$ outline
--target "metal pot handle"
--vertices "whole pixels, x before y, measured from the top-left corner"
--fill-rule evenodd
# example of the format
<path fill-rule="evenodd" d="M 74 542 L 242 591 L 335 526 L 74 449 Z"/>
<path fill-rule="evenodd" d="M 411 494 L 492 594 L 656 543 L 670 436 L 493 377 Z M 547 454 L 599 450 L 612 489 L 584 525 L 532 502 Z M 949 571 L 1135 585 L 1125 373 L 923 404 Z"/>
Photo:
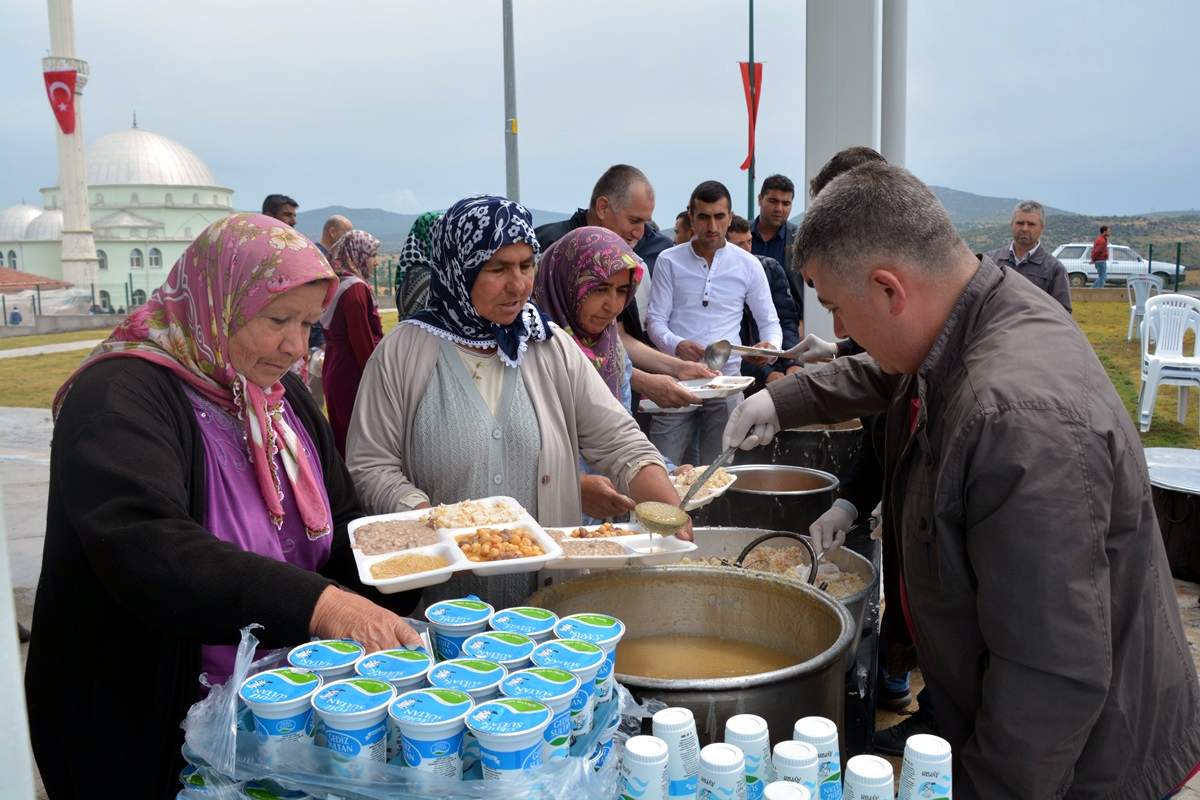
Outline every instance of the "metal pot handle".
<path fill-rule="evenodd" d="M 812 546 L 808 539 L 794 532 L 770 532 L 755 539 L 744 548 L 735 561 L 735 566 L 743 568 L 743 560 L 756 547 L 769 540 L 779 538 L 789 538 L 798 541 L 807 551 L 810 557 L 810 571 L 807 582 L 811 585 L 815 585 L 818 569 L 818 559 Z"/>

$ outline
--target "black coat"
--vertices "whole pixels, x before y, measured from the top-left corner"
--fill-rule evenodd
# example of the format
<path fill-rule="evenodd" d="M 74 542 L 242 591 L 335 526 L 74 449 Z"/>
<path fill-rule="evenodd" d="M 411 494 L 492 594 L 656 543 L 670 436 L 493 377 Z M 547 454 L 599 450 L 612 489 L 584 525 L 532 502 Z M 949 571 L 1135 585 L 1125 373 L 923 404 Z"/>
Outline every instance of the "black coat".
<path fill-rule="evenodd" d="M 168 370 L 134 358 L 103 361 L 82 373 L 67 396 L 53 433 L 47 526 L 25 678 L 33 750 L 50 800 L 101 795 L 134 798 L 173 798 L 178 791 L 183 733 L 179 726 L 191 704 L 199 699 L 200 645 L 237 644 L 240 629 L 253 621 L 265 626 L 255 634 L 269 648 L 308 641 L 309 623 L 317 598 L 333 581 L 359 588 L 345 526 L 362 512 L 349 475 L 336 451 L 329 426 L 303 384 L 291 374 L 283 378 L 288 400 L 318 449 L 334 521 L 331 555 L 321 575 L 239 549 L 205 530 L 204 444 L 182 384 Z M 392 607 L 415 603 L 415 595 L 393 595 Z"/>

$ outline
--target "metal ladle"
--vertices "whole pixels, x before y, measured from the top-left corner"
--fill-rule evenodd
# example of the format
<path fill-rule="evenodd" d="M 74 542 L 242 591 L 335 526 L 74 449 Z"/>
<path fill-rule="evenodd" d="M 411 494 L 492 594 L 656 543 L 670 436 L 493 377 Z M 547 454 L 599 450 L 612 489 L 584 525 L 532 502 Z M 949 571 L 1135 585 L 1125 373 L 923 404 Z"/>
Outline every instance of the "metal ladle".
<path fill-rule="evenodd" d="M 787 350 L 779 350 L 736 345 L 727 340 L 718 340 L 707 346 L 704 352 L 704 361 L 707 367 L 715 371 L 721 370 L 727 362 L 733 352 L 738 352 L 746 355 L 788 359 L 796 357 L 802 350 L 802 346 L 799 344 Z"/>

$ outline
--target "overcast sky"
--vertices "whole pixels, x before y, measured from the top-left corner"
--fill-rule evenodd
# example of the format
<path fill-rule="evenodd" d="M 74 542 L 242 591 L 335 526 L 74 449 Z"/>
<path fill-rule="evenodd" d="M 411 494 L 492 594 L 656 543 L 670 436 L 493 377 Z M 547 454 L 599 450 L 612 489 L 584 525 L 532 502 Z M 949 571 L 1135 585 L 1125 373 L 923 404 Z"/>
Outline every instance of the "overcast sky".
<path fill-rule="evenodd" d="M 200 0 L 194 3 L 76 2 L 77 50 L 92 66 L 85 98 L 86 140 L 129 126 L 134 108 L 141 127 L 180 140 L 204 159 L 242 208 L 256 207 L 267 192 L 286 192 L 309 208 L 337 204 L 416 213 L 476 192 L 505 192 L 500 0 L 285 2 L 274 0 Z M 910 0 L 907 165 L 925 181 L 982 194 L 1029 197 L 1082 213 L 1115 214 L 1200 207 L 1199 2 L 1113 0 L 969 3 L 958 0 Z M 731 0 L 611 0 L 515 0 L 522 201 L 533 207 L 564 211 L 585 203 L 597 175 L 619 160 L 644 168 L 657 188 L 660 221 L 673 217 L 697 182 L 712 177 L 726 182 L 744 212 L 745 104 L 736 62 L 747 57 L 745 4 Z M 37 189 L 57 180 L 54 125 L 39 72 L 50 41 L 44 2 L 7 0 L 0 4 L 0 89 L 6 123 L 0 127 L 0 207 L 24 200 L 39 205 Z M 758 176 L 781 170 L 800 182 L 804 173 L 804 1 L 757 0 L 756 57 L 766 63 L 759 123 Z"/>

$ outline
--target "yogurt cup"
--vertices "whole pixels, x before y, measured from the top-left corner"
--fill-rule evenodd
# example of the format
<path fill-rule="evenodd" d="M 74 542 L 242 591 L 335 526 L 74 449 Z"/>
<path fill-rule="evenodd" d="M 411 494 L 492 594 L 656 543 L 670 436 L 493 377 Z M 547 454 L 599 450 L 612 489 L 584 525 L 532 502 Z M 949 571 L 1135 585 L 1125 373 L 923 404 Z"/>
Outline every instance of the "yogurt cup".
<path fill-rule="evenodd" d="M 668 796 L 674 800 L 691 800 L 696 797 L 699 765 L 699 748 L 697 732 L 693 714 L 689 709 L 681 707 L 669 707 L 656 712 L 652 718 L 652 733 L 666 742 L 669 750 L 668 773 Z"/>
<path fill-rule="evenodd" d="M 357 677 L 336 681 L 325 686 L 313 696 L 311 702 L 321 724 L 317 728 L 315 743 L 349 759 L 359 759 L 382 762 L 386 760 L 388 706 L 395 697 L 395 691 L 390 683 L 369 678 Z"/>
<path fill-rule="evenodd" d="M 240 797 L 249 800 L 312 800 L 311 796 L 302 791 L 286 789 L 269 781 L 250 781 L 242 786 Z"/>
<path fill-rule="evenodd" d="M 353 676 L 355 671 L 355 662 L 365 654 L 365 647 L 359 643 L 348 639 L 331 639 L 314 641 L 294 647 L 289 653 L 287 659 L 291 666 L 311 671 L 321 676 L 325 683 Z"/>
<path fill-rule="evenodd" d="M 627 739 L 618 768 L 621 781 L 620 796 L 645 800 L 668 800 L 668 780 L 667 776 L 669 755 L 668 744 L 655 736 L 638 735 Z"/>
<path fill-rule="evenodd" d="M 310 700 L 323 684 L 321 676 L 307 670 L 283 667 L 261 672 L 246 678 L 240 686 L 238 695 L 250 710 L 254 723 L 255 732 L 261 742 L 269 740 L 297 741 L 310 739 L 313 732 L 313 712 Z"/>
<path fill-rule="evenodd" d="M 481 659 L 498 663 L 511 673 L 529 666 L 529 656 L 537 645 L 530 637 L 519 633 L 492 631 L 486 631 L 469 637 L 462 645 L 463 657 Z"/>
<path fill-rule="evenodd" d="M 468 714 L 466 724 L 480 744 L 483 779 L 488 780 L 500 779 L 541 765 L 545 730 L 553 717 L 550 707 L 538 701 L 512 698 L 502 698 L 479 705 Z"/>
<path fill-rule="evenodd" d="M 928 734 L 914 734 L 907 739 L 899 784 L 899 800 L 924 800 L 928 798 L 950 798 L 952 790 L 952 752 L 950 744 L 940 737 Z"/>
<path fill-rule="evenodd" d="M 507 675 L 505 668 L 493 662 L 479 659 L 460 658 L 441 662 L 433 666 L 426 677 L 432 687 L 453 689 L 466 692 L 477 705 L 500 696 L 499 684 Z M 472 733 L 468 731 L 465 738 L 463 749 L 464 770 L 470 770 L 479 762 L 480 754 L 479 745 Z"/>
<path fill-rule="evenodd" d="M 812 796 L 808 789 L 801 784 L 784 780 L 779 780 L 766 785 L 764 791 L 764 800 L 813 800 Z"/>
<path fill-rule="evenodd" d="M 449 689 L 426 688 L 404 693 L 390 704 L 388 711 L 400 734 L 400 750 L 405 766 L 421 770 L 442 778 L 462 780 L 462 750 L 465 731 L 465 717 L 475 705 L 466 692 Z"/>
<path fill-rule="evenodd" d="M 596 695 L 596 676 L 605 663 L 606 657 L 604 652 L 599 646 L 584 641 L 555 640 L 539 644 L 530 657 L 534 666 L 560 669 L 574 673 L 581 681 L 580 687 L 572 701 L 570 713 L 573 737 L 577 738 L 585 735 L 591 731 Z"/>
<path fill-rule="evenodd" d="M 208 771 L 200 771 L 193 765 L 187 764 L 180 774 L 180 781 L 183 788 L 178 797 L 188 800 L 237 800 L 240 795 L 240 784 L 218 776 Z"/>
<path fill-rule="evenodd" d="M 612 696 L 615 684 L 614 672 L 616 647 L 625 633 L 625 626 L 619 619 L 605 614 L 581 613 L 562 618 L 554 627 L 555 634 L 559 639 L 586 641 L 597 645 L 603 649 L 606 655 L 606 659 L 596 678 L 597 688 L 596 703 L 600 704 L 608 701 Z"/>
<path fill-rule="evenodd" d="M 559 617 L 551 611 L 534 607 L 512 607 L 496 612 L 489 623 L 492 630 L 524 634 L 538 643 L 554 638 L 553 626 L 559 621 Z"/>
<path fill-rule="evenodd" d="M 570 715 L 571 704 L 581 685 L 580 679 L 571 672 L 556 668 L 534 667 L 510 674 L 500 684 L 500 692 L 507 697 L 536 700 L 549 706 L 554 715 L 544 733 L 544 760 L 568 756 L 572 727 Z"/>
<path fill-rule="evenodd" d="M 808 742 L 789 740 L 777 743 L 774 748 L 772 759 L 778 780 L 797 783 L 806 788 L 814 800 L 818 797 L 819 765 L 818 750 Z"/>
<path fill-rule="evenodd" d="M 737 746 L 724 743 L 714 743 L 706 746 L 700 751 L 700 763 L 698 783 L 698 797 L 704 800 L 746 800 L 746 791 L 743 753 Z"/>
<path fill-rule="evenodd" d="M 438 658 L 443 660 L 457 658 L 462 655 L 461 648 L 466 639 L 472 635 L 486 630 L 495 610 L 491 605 L 476 599 L 466 598 L 438 601 L 426 609 L 425 616 L 434 633 L 434 644 Z"/>
<path fill-rule="evenodd" d="M 815 716 L 800 718 L 794 725 L 793 740 L 808 742 L 816 748 L 818 755 L 818 793 L 821 800 L 842 800 L 842 780 L 838 732 L 836 724 L 827 718 Z"/>
<path fill-rule="evenodd" d="M 766 784 L 775 780 L 776 775 L 771 759 L 771 752 L 768 725 L 765 719 L 756 715 L 748 714 L 737 714 L 727 720 L 725 728 L 725 742 L 737 746 L 742 750 L 745 761 L 746 792 L 748 800 L 762 800 Z"/>
<path fill-rule="evenodd" d="M 857 755 L 849 759 L 846 766 L 843 796 L 846 800 L 894 800 L 894 773 L 891 763 L 885 759 L 875 755 Z"/>
<path fill-rule="evenodd" d="M 362 656 L 355 664 L 355 671 L 359 676 L 389 682 L 398 692 L 402 692 L 422 687 L 433 662 L 432 657 L 422 650 L 393 649 L 378 651 Z"/>

